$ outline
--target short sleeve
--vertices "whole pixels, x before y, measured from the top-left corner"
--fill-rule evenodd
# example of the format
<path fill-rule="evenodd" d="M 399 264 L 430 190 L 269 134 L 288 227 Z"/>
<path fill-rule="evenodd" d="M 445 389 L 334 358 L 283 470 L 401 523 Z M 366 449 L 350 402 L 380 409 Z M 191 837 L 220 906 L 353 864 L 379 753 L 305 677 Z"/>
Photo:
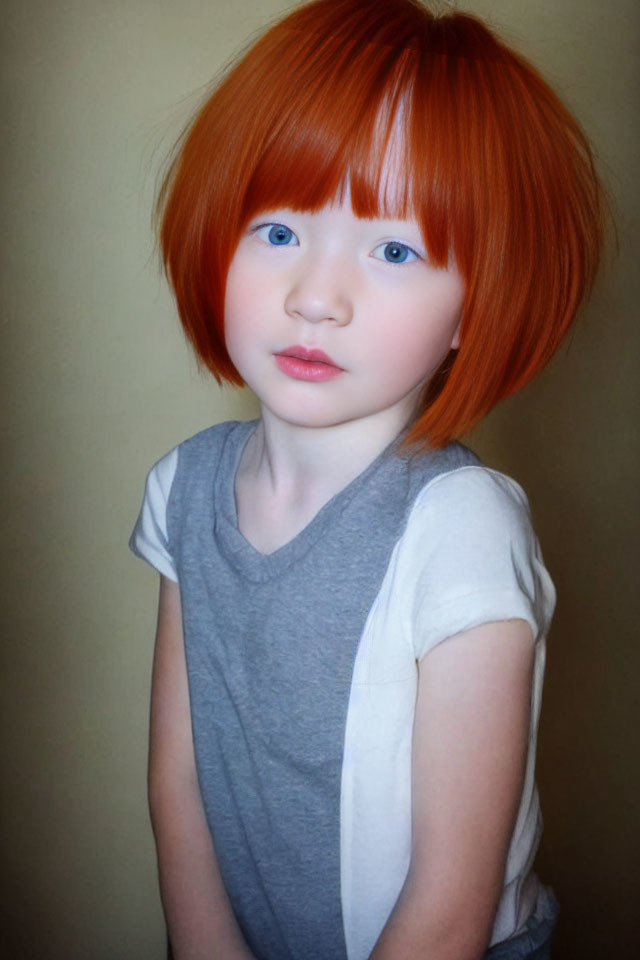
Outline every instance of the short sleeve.
<path fill-rule="evenodd" d="M 471 465 L 441 476 L 424 489 L 417 500 L 409 522 L 411 529 L 409 538 L 415 573 L 413 600 L 414 628 L 412 632 L 415 657 L 419 659 L 444 639 L 487 622 L 522 618 L 530 624 L 535 642 L 546 635 L 555 604 L 555 589 L 543 562 L 537 538 L 533 529 L 526 495 L 515 481 L 498 472 Z"/>
<path fill-rule="evenodd" d="M 158 462 L 150 471 L 147 478 L 143 502 L 129 544 L 130 548 L 135 555 L 145 560 L 163 575 L 174 581 L 178 580 L 176 568 L 169 549 L 167 529 L 167 504 L 176 471 L 179 451 L 175 448 Z"/>

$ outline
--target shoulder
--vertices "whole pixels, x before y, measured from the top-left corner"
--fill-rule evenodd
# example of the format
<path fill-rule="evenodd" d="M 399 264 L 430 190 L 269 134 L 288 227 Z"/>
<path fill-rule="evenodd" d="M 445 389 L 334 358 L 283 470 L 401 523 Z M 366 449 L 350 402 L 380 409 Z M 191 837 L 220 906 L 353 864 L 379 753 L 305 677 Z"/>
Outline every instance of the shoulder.
<path fill-rule="evenodd" d="M 255 428 L 255 421 L 226 421 L 211 426 L 200 431 L 181 442 L 175 449 L 179 460 L 202 459 L 208 459 L 218 457 L 229 441 L 243 443 L 246 438 Z"/>
<path fill-rule="evenodd" d="M 168 518 L 169 506 L 177 482 L 203 477 L 210 480 L 211 466 L 219 461 L 230 439 L 241 445 L 254 427 L 251 422 L 230 421 L 210 427 L 197 433 L 173 448 L 156 462 L 148 472 L 142 505 L 129 545 L 133 552 L 147 561 L 164 575 L 175 580 L 177 576 L 174 559 L 171 555 Z"/>
<path fill-rule="evenodd" d="M 192 475 L 197 474 L 199 466 L 209 477 L 212 464 L 218 463 L 229 441 L 241 446 L 254 427 L 254 423 L 249 421 L 227 421 L 204 429 L 191 436 L 173 448 L 152 466 L 147 477 L 145 496 L 166 507 L 177 475 Z"/>
<path fill-rule="evenodd" d="M 148 481 L 160 482 L 167 495 L 178 471 L 192 471 L 200 464 L 207 468 L 213 463 L 219 460 L 229 441 L 240 446 L 255 426 L 254 421 L 226 421 L 201 430 L 178 444 L 153 465 L 148 476 Z"/>
<path fill-rule="evenodd" d="M 466 526 L 486 532 L 498 526 L 533 533 L 529 503 L 525 492 L 516 481 L 504 474 L 479 464 L 469 464 L 439 475 L 424 486 L 416 498 L 409 522 L 415 525 L 426 524 L 451 531 L 452 525 L 459 529 Z"/>
<path fill-rule="evenodd" d="M 168 546 L 167 523 L 167 505 L 176 473 L 179 449 L 175 447 L 154 464 L 147 475 L 142 503 L 129 543 L 130 548 L 135 555 L 146 561 L 164 576 L 172 580 L 177 580 L 175 565 Z"/>
<path fill-rule="evenodd" d="M 544 565 L 538 541 L 532 523 L 527 497 L 518 483 L 502 473 L 474 464 L 443 473 L 426 484 L 417 496 L 398 550 L 398 561 L 403 573 L 402 579 L 410 589 L 414 622 L 419 624 L 419 655 L 446 637 L 489 621 L 519 618 L 529 621 L 536 639 L 544 635 L 553 610 L 555 595 L 552 583 Z"/>

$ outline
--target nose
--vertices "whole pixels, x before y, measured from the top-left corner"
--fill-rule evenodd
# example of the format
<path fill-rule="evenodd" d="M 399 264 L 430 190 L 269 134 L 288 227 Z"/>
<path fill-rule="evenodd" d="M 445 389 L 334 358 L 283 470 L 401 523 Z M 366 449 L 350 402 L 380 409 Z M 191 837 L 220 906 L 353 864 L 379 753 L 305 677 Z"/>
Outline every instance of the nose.
<path fill-rule="evenodd" d="M 348 280 L 344 270 L 332 258 L 326 262 L 308 261 L 300 265 L 298 273 L 293 277 L 290 289 L 285 300 L 285 310 L 291 316 L 303 319 L 310 323 L 331 322 L 338 326 L 345 326 L 351 322 L 353 315 L 353 305 L 350 293 Z"/>

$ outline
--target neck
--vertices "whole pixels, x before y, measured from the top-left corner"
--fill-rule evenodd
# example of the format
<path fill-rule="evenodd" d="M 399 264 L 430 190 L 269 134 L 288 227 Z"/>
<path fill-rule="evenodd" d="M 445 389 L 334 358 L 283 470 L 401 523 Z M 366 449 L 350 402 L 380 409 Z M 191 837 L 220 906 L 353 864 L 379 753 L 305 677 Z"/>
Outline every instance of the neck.
<path fill-rule="evenodd" d="M 397 418 L 389 417 L 387 422 L 380 423 L 380 417 L 367 421 L 348 422 L 323 428 L 300 427 L 284 423 L 264 409 L 261 422 L 253 438 L 252 449 L 244 465 L 250 468 L 256 477 L 261 477 L 276 495 L 291 496 L 298 500 L 312 500 L 325 495 L 327 499 L 344 487 L 357 476 L 393 442 L 406 424 Z"/>
<path fill-rule="evenodd" d="M 254 547 L 264 553 L 270 553 L 291 540 L 306 526 L 326 503 L 366 469 L 399 434 L 405 423 L 394 423 L 391 417 L 383 430 L 378 417 L 372 425 L 363 420 L 322 428 L 298 427 L 284 423 L 263 409 L 263 416 L 257 429 L 247 444 L 236 475 L 235 490 L 239 529 Z"/>

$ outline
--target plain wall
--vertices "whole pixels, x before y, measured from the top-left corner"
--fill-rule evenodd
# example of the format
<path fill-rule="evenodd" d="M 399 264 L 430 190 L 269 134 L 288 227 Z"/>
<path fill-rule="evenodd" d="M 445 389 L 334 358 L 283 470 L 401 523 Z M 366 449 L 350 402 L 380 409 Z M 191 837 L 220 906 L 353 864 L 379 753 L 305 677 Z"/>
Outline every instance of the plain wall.
<path fill-rule="evenodd" d="M 200 375 L 180 333 L 154 254 L 149 221 L 155 182 L 163 157 L 218 67 L 286 5 L 276 0 L 56 0 L 6 0 L 3 5 L 2 326 L 4 365 L 2 412 L 3 469 L 2 824 L 6 956 L 23 960 L 162 960 L 165 943 L 145 794 L 145 756 L 156 577 L 125 549 L 149 465 L 179 440 L 213 421 L 253 415 L 253 401 Z M 552 365 L 526 392 L 502 405 L 470 440 L 490 463 L 513 474 L 528 490 L 545 555 L 560 594 L 551 641 L 539 763 L 546 831 L 538 866 L 563 901 L 558 960 L 635 957 L 638 890 L 638 592 L 638 296 L 638 188 L 639 6 L 634 0 L 471 0 L 465 7 L 483 14 L 538 65 L 575 110 L 595 143 L 602 172 L 613 198 L 620 250 L 611 252 L 592 304 Z"/>

